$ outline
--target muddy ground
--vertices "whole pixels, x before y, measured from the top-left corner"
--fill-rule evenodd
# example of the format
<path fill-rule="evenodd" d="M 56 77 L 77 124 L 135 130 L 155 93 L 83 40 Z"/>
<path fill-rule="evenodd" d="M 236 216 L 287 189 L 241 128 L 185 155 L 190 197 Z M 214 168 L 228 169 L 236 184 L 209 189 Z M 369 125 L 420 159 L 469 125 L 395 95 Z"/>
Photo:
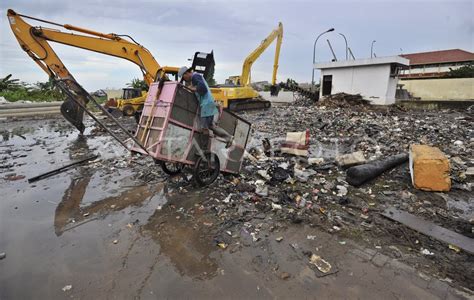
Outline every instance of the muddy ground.
<path fill-rule="evenodd" d="M 340 107 L 303 106 L 274 108 L 265 112 L 248 112 L 241 115 L 253 123 L 254 132 L 248 148 L 253 155 L 244 162 L 241 176 L 221 176 L 208 188 L 198 188 L 187 173 L 170 178 L 149 158 L 130 155 L 89 120 L 85 136 L 80 136 L 62 117 L 1 120 L 0 160 L 0 252 L 6 255 L 0 262 L 0 299 L 25 299 L 90 298 L 109 299 L 204 298 L 278 298 L 457 299 L 472 298 L 474 261 L 473 256 L 413 231 L 380 215 L 385 208 L 395 206 L 472 238 L 473 199 L 471 189 L 473 179 L 463 175 L 463 170 L 472 165 L 472 113 L 461 111 L 430 112 Z M 448 193 L 430 193 L 414 190 L 405 164 L 358 188 L 349 187 L 344 180 L 344 171 L 333 163 L 337 154 L 361 150 L 374 159 L 405 151 L 411 142 L 423 142 L 437 145 L 451 157 L 459 157 L 453 163 L 453 190 Z M 315 171 L 307 178 L 297 178 L 293 171 L 293 165 L 304 165 L 306 161 L 279 154 L 276 146 L 286 131 L 299 131 L 311 129 L 310 157 L 323 157 L 324 163 L 304 169 Z M 101 158 L 30 185 L 26 179 L 98 152 Z M 268 193 L 255 191 L 255 181 L 264 179 L 255 172 L 266 169 L 271 175 L 283 162 L 289 181 L 265 180 Z M 269 138 L 274 148 L 268 156 L 262 153 L 261 138 Z M 347 195 L 338 195 L 340 185 L 348 189 Z M 317 255 L 328 263 L 313 264 Z M 133 130 L 133 120 L 121 119 Z M 423 248 L 434 255 L 424 255 Z"/>

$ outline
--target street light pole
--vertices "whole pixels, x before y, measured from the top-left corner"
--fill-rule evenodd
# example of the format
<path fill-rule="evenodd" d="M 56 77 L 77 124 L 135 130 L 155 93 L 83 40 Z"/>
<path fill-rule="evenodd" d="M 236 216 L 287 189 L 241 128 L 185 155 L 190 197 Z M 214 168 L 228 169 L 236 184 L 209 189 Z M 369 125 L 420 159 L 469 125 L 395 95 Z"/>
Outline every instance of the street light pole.
<path fill-rule="evenodd" d="M 314 43 L 313 50 L 313 56 L 312 73 L 312 79 L 311 84 L 313 88 L 314 85 L 314 70 L 315 58 L 315 54 L 316 44 L 318 40 L 323 34 L 334 31 L 334 28 L 331 28 L 325 31 L 320 34 L 319 34 Z"/>
<path fill-rule="evenodd" d="M 374 44 L 376 41 L 377 40 L 373 40 L 371 46 L 371 58 L 373 58 L 373 48 Z"/>
<path fill-rule="evenodd" d="M 338 34 L 340 35 L 344 38 L 346 47 L 346 52 L 345 50 L 346 56 L 346 60 L 348 60 L 348 43 L 346 38 L 344 34 L 340 33 Z"/>

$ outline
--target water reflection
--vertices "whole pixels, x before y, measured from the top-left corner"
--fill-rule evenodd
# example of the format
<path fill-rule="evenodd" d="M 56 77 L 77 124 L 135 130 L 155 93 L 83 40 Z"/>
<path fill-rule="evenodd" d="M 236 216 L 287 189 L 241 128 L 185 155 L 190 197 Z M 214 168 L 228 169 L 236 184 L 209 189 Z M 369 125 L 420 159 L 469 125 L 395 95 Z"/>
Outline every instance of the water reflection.
<path fill-rule="evenodd" d="M 122 191 L 119 195 L 113 196 L 106 196 L 111 192 L 108 190 L 98 192 L 103 194 L 103 199 L 93 202 L 85 207 L 81 204 L 92 180 L 93 176 L 98 170 L 90 168 L 79 167 L 78 169 L 79 173 L 75 178 L 71 178 L 71 182 L 64 192 L 62 199 L 56 208 L 54 220 L 55 235 L 59 236 L 66 231 L 85 223 L 94 220 L 93 214 L 98 214 L 102 216 L 112 211 L 119 211 L 131 205 L 140 205 L 154 193 L 145 185 L 133 187 Z M 78 138 L 71 143 L 67 149 L 69 150 L 69 158 L 76 159 L 78 154 L 85 155 L 90 155 L 89 146 L 87 142 L 87 138 L 83 136 L 78 136 Z M 101 194 L 95 196 L 101 197 Z"/>
<path fill-rule="evenodd" d="M 160 246 L 160 255 L 167 257 L 180 275 L 189 277 L 200 280 L 209 279 L 217 275 L 218 265 L 215 259 L 211 257 L 211 254 L 218 249 L 214 243 L 212 234 L 205 225 L 204 215 L 195 210 L 184 219 L 182 213 L 172 204 L 162 210 L 156 210 L 154 214 L 149 218 L 148 223 L 141 227 L 141 231 L 143 235 L 150 235 Z M 170 203 L 177 202 L 184 207 L 182 212 L 187 211 L 196 203 L 202 202 L 197 198 L 178 195 L 174 199 L 170 199 Z"/>

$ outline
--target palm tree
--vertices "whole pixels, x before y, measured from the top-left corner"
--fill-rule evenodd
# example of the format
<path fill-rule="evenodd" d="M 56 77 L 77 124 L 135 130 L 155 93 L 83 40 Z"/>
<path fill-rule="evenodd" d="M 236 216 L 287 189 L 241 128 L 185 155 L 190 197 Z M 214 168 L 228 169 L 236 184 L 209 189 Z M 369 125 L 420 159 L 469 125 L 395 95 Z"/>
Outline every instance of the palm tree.
<path fill-rule="evenodd" d="M 10 74 L 5 77 L 1 79 L 0 80 L 0 91 L 8 90 L 17 89 L 20 87 L 19 79 L 10 79 L 12 76 L 12 74 Z"/>
<path fill-rule="evenodd" d="M 148 86 L 146 82 L 145 81 L 138 78 L 134 78 L 130 83 L 127 83 L 127 86 L 131 88 L 142 89 L 140 90 L 146 91 L 148 90 Z"/>

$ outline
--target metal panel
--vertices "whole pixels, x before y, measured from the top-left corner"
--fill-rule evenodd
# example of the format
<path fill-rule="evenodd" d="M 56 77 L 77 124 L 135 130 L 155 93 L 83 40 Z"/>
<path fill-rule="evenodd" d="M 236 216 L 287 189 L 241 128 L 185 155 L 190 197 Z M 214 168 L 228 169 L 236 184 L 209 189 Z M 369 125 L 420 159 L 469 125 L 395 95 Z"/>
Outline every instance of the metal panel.
<path fill-rule="evenodd" d="M 220 164 L 220 169 L 222 170 L 226 167 L 229 151 L 226 147 L 226 143 L 214 139 L 212 142 L 212 152 L 218 156 Z"/>
<path fill-rule="evenodd" d="M 220 127 L 225 130 L 228 134 L 233 135 L 234 135 L 235 128 L 237 120 L 237 118 L 232 114 L 225 110 L 222 113 L 221 117 L 218 124 L 219 126 Z"/>
<path fill-rule="evenodd" d="M 200 154 L 200 151 L 204 151 L 208 149 L 208 144 L 209 140 L 208 135 L 203 134 L 195 131 L 193 137 L 193 143 L 187 157 L 187 160 L 192 161 L 196 161 Z"/>
<path fill-rule="evenodd" d="M 237 120 L 237 125 L 235 130 L 234 139 L 234 143 L 242 147 L 245 147 L 246 143 L 249 133 L 250 129 L 250 125 L 240 120 Z"/>
<path fill-rule="evenodd" d="M 171 158 L 180 160 L 185 158 L 185 153 L 188 146 L 190 138 L 192 131 L 188 129 L 175 125 L 169 122 L 162 142 L 161 155 Z"/>
<path fill-rule="evenodd" d="M 244 149 L 242 148 L 234 147 L 230 152 L 226 168 L 231 171 L 237 173 L 240 171 L 241 164 L 243 155 L 244 153 Z"/>
<path fill-rule="evenodd" d="M 188 126 L 192 127 L 196 116 L 198 112 L 198 101 L 196 98 L 195 94 L 185 89 L 184 87 L 180 86 L 177 90 L 176 95 L 171 113 L 171 119 L 173 119 Z"/>
<path fill-rule="evenodd" d="M 421 232 L 421 233 L 434 238 L 445 243 L 454 245 L 462 249 L 471 254 L 474 254 L 474 239 L 465 236 L 449 230 L 439 226 L 431 222 L 427 221 L 409 213 L 394 208 L 390 208 L 383 211 L 382 215 L 390 219 L 394 220 L 403 224 L 414 230 Z"/>
<path fill-rule="evenodd" d="M 165 120 L 165 118 L 160 117 L 156 117 L 153 119 L 152 126 L 153 127 L 158 128 L 162 128 Z"/>

